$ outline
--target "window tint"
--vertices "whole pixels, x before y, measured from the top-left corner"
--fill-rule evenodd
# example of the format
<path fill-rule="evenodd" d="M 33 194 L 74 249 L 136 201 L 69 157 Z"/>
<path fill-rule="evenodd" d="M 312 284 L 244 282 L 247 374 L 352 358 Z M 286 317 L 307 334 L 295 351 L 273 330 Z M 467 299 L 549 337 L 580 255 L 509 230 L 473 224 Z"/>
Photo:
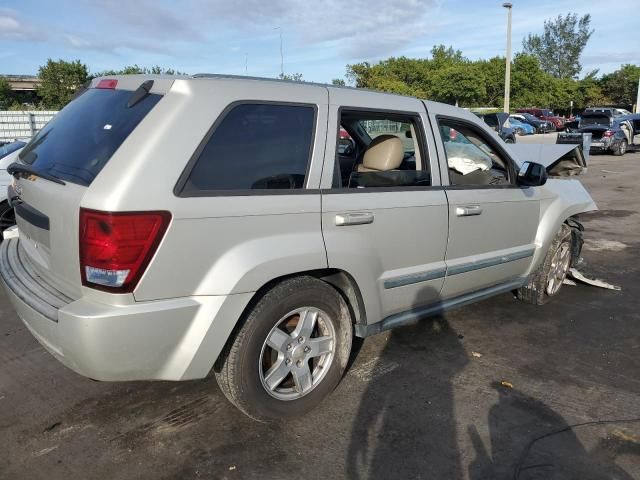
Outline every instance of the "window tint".
<path fill-rule="evenodd" d="M 185 194 L 207 191 L 264 189 L 298 189 L 303 188 L 311 151 L 315 117 L 315 109 L 310 106 L 302 106 L 267 104 L 241 104 L 232 108 L 215 128 L 200 154 L 183 188 Z"/>
<path fill-rule="evenodd" d="M 125 90 L 89 89 L 66 106 L 30 141 L 20 154 L 20 160 L 33 166 L 36 170 L 64 180 L 83 185 L 89 185 L 109 160 L 113 154 L 151 109 L 157 104 L 162 96 L 155 94 L 150 94 L 131 107 L 126 106 L 134 92 Z"/>
<path fill-rule="evenodd" d="M 451 185 L 467 185 L 471 186 L 492 185 L 507 185 L 511 183 L 509 177 L 509 161 L 501 156 L 486 139 L 480 130 L 465 124 L 440 119 L 439 125 L 447 159 L 450 181 Z"/>
<path fill-rule="evenodd" d="M 341 115 L 336 161 L 333 184 L 333 188 L 360 188 L 429 186 L 431 182 L 429 170 L 422 165 L 428 165 L 428 161 L 423 155 L 418 137 L 422 127 L 418 117 L 382 113 L 343 111 Z"/>

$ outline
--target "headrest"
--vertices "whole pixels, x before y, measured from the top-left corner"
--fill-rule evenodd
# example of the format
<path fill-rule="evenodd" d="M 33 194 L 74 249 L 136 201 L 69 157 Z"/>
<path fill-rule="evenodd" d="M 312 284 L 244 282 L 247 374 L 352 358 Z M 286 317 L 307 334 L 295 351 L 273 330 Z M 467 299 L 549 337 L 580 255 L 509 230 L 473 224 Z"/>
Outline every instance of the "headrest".
<path fill-rule="evenodd" d="M 362 167 L 367 170 L 384 171 L 388 171 L 396 169 L 401 165 L 404 155 L 404 149 L 402 140 L 398 137 L 394 135 L 381 135 L 372 140 L 364 155 Z"/>

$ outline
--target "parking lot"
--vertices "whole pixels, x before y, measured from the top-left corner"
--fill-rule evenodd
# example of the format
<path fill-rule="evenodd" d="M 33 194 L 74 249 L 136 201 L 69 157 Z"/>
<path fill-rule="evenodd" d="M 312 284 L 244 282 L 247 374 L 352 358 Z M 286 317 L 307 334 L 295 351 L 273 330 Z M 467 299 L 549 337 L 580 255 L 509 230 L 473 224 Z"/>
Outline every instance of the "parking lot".
<path fill-rule="evenodd" d="M 587 174 L 581 178 L 601 210 L 582 217 L 586 232 L 581 272 L 623 287 L 619 292 L 583 285 L 565 286 L 556 299 L 542 308 L 524 304 L 507 294 L 362 341 L 346 377 L 331 397 L 309 416 L 288 423 L 256 424 L 229 404 L 212 379 L 179 383 L 159 382 L 97 383 L 66 369 L 40 347 L 16 316 L 2 291 L 0 295 L 0 479 L 277 478 L 426 479 L 640 479 L 640 212 L 640 152 L 619 157 L 604 155 L 592 156 Z"/>

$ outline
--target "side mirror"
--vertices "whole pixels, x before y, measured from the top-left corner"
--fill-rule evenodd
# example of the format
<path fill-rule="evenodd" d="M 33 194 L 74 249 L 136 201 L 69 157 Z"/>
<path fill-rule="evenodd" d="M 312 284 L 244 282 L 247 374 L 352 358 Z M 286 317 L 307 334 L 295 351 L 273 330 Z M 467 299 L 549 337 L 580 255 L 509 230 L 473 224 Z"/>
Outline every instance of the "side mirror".
<path fill-rule="evenodd" d="M 548 176 L 546 169 L 543 165 L 532 162 L 524 162 L 519 170 L 517 178 L 517 184 L 524 186 L 540 186 L 546 183 Z"/>

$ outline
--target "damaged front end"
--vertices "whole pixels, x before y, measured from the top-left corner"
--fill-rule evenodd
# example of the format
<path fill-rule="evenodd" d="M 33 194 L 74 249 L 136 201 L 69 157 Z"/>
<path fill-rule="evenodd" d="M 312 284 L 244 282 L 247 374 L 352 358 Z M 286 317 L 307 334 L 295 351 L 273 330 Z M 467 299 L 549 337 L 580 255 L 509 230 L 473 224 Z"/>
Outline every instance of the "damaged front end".
<path fill-rule="evenodd" d="M 575 268 L 582 262 L 581 253 L 584 242 L 583 236 L 584 228 L 582 224 L 579 221 L 577 216 L 573 216 L 568 218 L 565 223 L 571 228 L 572 238 L 572 247 L 571 262 L 570 266 Z"/>
<path fill-rule="evenodd" d="M 508 146 L 518 164 L 521 165 L 525 162 L 532 162 L 544 165 L 550 177 L 567 177 L 579 175 L 586 171 L 587 166 L 587 162 L 582 145 L 570 144 L 513 144 Z"/>

